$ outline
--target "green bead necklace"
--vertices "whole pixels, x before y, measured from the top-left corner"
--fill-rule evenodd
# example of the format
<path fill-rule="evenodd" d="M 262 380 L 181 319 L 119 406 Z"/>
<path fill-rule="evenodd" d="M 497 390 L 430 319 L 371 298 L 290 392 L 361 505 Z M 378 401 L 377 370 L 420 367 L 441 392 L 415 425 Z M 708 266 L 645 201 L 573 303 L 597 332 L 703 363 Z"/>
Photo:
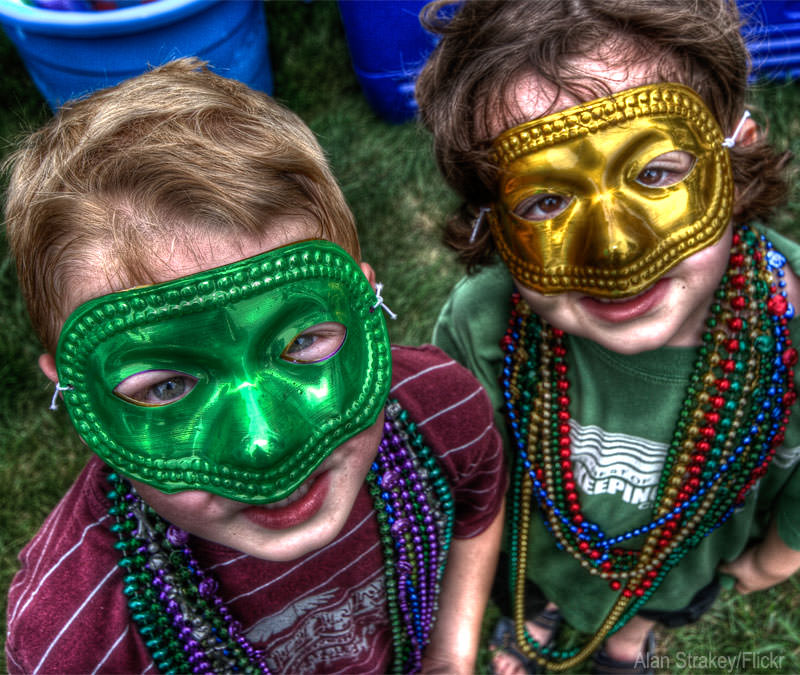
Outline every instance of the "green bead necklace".
<path fill-rule="evenodd" d="M 114 472 L 107 477 L 113 487 L 108 494 L 114 523 L 111 528 L 119 540 L 113 545 L 121 554 L 118 564 L 124 573 L 124 589 L 131 616 L 160 673 L 270 673 L 263 651 L 253 647 L 243 634 L 241 625 L 232 615 L 217 593 L 219 583 L 198 564 L 189 546 L 189 534 L 168 523 L 142 501 L 130 484 Z M 448 480 L 415 424 L 395 400 L 386 404 L 383 436 L 366 482 L 374 504 L 384 558 L 385 589 L 393 643 L 393 672 L 418 672 L 434 625 L 441 582 L 452 536 L 454 505 Z"/>
<path fill-rule="evenodd" d="M 669 572 L 693 548 L 729 518 L 767 468 L 784 435 L 791 405 L 796 398 L 793 367 L 798 357 L 789 337 L 788 322 L 794 313 L 782 287 L 784 259 L 764 237 L 743 226 L 735 232 L 729 266 L 714 299 L 672 440 L 667 451 L 649 524 L 611 538 L 582 514 L 570 453 L 569 385 L 565 334 L 535 317 L 517 292 L 513 297 L 509 326 L 502 343 L 505 353 L 503 384 L 507 416 L 516 448 L 511 507 L 512 534 L 511 563 L 517 641 L 528 657 L 556 672 L 568 669 L 587 658 L 609 634 L 619 629 L 647 602 Z M 583 648 L 563 652 L 539 646 L 525 630 L 524 592 L 528 537 L 534 501 L 558 548 L 568 551 L 588 573 L 606 579 L 619 597 L 598 631 Z M 640 548 L 631 547 L 631 539 L 645 538 Z"/>

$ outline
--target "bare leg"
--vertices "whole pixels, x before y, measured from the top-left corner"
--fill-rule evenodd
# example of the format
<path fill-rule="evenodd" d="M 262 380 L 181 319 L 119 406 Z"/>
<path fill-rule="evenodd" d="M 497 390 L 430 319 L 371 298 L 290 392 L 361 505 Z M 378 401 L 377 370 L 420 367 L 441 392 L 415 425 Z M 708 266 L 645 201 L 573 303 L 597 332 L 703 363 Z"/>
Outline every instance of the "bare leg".
<path fill-rule="evenodd" d="M 636 662 L 639 658 L 640 664 L 645 656 L 642 652 L 648 632 L 654 627 L 656 622 L 635 616 L 630 620 L 621 629 L 607 639 L 604 649 L 610 658 L 623 662 Z"/>

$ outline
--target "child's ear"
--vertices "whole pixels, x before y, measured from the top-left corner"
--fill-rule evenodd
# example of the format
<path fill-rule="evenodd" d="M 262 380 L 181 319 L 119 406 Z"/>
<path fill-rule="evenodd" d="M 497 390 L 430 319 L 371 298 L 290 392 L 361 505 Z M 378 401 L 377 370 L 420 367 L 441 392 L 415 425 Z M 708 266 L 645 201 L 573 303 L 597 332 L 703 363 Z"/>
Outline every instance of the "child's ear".
<path fill-rule="evenodd" d="M 747 146 L 757 141 L 761 138 L 761 130 L 756 122 L 749 116 L 742 124 L 736 139 L 736 144 L 743 146 Z"/>
<path fill-rule="evenodd" d="M 375 289 L 376 285 L 376 275 L 373 269 L 369 264 L 365 262 L 361 262 L 360 265 L 362 272 L 364 273 L 373 289 Z"/>
<path fill-rule="evenodd" d="M 762 132 L 758 124 L 751 117 L 747 117 L 743 122 L 736 137 L 736 145 L 744 147 L 748 146 L 758 141 L 762 137 Z M 737 185 L 734 189 L 734 214 L 738 216 L 742 213 L 742 208 L 739 203 L 740 190 Z"/>
<path fill-rule="evenodd" d="M 43 373 L 54 383 L 58 383 L 58 377 L 56 368 L 55 359 L 50 353 L 42 353 L 38 360 L 38 364 Z"/>

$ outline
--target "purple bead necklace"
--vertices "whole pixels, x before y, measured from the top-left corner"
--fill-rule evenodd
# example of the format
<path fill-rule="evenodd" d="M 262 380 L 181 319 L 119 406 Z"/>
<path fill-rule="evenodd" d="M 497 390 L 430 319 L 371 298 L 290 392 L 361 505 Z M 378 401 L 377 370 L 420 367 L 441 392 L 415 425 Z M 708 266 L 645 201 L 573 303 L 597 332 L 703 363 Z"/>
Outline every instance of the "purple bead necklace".
<path fill-rule="evenodd" d="M 107 494 L 112 503 L 109 513 L 116 519 L 111 529 L 119 537 L 114 546 L 122 554 L 118 564 L 124 571 L 124 590 L 132 617 L 159 671 L 167 673 L 270 673 L 264 652 L 252 646 L 243 634 L 241 624 L 231 614 L 217 592 L 219 583 L 199 566 L 189 545 L 188 533 L 168 523 L 144 503 L 128 482 L 113 472 L 108 477 L 114 488 Z M 434 625 L 441 580 L 451 539 L 454 508 L 448 482 L 423 438 L 398 403 L 390 400 L 386 406 L 383 438 L 366 484 L 373 498 L 384 556 L 385 589 L 394 648 L 393 672 L 419 672 L 423 653 Z"/>

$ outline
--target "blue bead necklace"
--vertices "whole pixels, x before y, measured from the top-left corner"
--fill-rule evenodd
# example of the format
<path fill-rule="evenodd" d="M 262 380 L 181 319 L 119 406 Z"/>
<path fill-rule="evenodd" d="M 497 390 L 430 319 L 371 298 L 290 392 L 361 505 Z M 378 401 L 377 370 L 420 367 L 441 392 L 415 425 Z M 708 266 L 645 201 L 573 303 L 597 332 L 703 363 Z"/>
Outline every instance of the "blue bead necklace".
<path fill-rule="evenodd" d="M 765 237 L 744 226 L 735 231 L 728 269 L 715 296 L 674 434 L 667 451 L 649 524 L 609 537 L 598 523 L 591 522 L 582 511 L 570 453 L 569 384 L 565 335 L 534 316 L 519 294 L 514 295 L 509 326 L 502 343 L 505 353 L 503 384 L 507 417 L 516 449 L 511 509 L 512 531 L 511 557 L 517 640 L 527 655 L 553 670 L 564 670 L 582 661 L 598 647 L 608 634 L 619 629 L 647 602 L 669 572 L 693 548 L 728 519 L 765 472 L 783 438 L 791 406 L 796 399 L 793 367 L 799 358 L 789 336 L 788 323 L 795 313 L 785 294 L 784 258 Z M 569 552 L 589 574 L 606 579 L 619 598 L 601 627 L 583 648 L 561 652 L 541 648 L 524 629 L 524 586 L 532 502 L 536 505 L 558 548 Z"/>

